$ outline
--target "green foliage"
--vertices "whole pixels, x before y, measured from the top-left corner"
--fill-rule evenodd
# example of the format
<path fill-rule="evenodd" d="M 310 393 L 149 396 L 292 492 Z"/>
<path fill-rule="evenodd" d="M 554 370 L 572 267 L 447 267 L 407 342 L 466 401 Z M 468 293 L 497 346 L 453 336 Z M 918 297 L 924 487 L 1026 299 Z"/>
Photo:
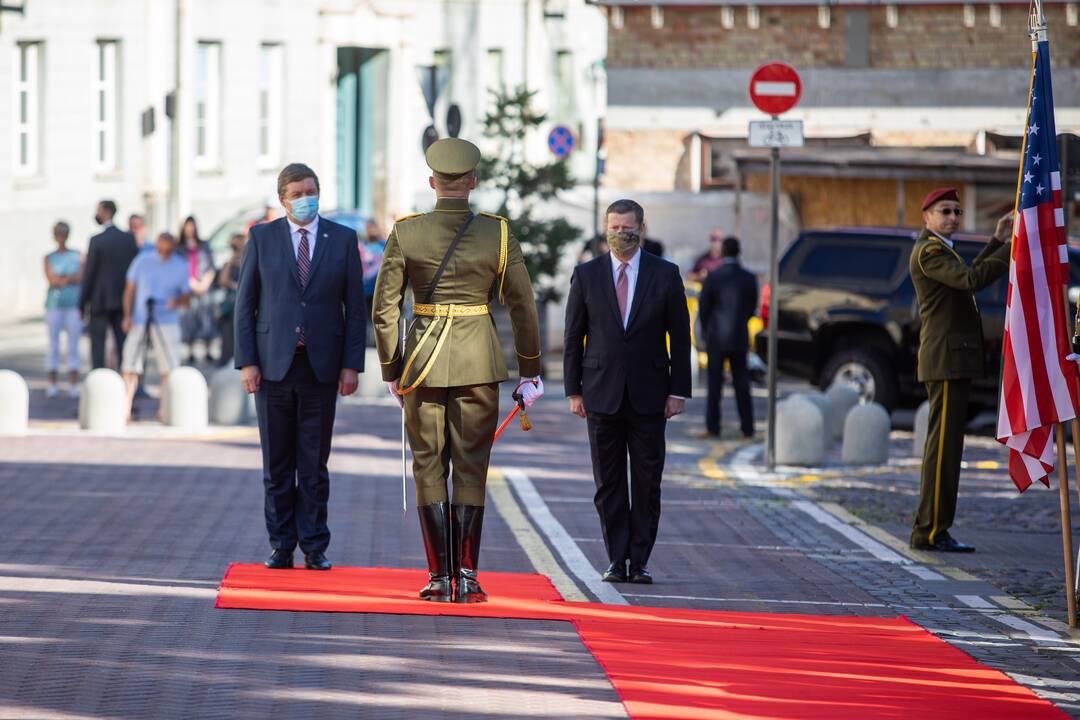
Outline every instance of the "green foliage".
<path fill-rule="evenodd" d="M 562 291 L 554 284 L 565 246 L 581 241 L 582 231 L 562 219 L 544 220 L 532 217 L 536 203 L 554 198 L 559 192 L 573 187 L 568 162 L 557 159 L 542 165 L 529 164 L 524 157 L 524 146 L 527 135 L 546 121 L 546 116 L 535 111 L 531 105 L 536 92 L 519 88 L 512 90 L 492 92 L 493 108 L 484 118 L 484 136 L 499 140 L 497 153 L 483 159 L 477 170 L 480 182 L 498 190 L 503 197 L 497 213 L 510 218 L 510 229 L 520 242 L 528 271 L 539 299 L 545 302 L 558 300 Z"/>

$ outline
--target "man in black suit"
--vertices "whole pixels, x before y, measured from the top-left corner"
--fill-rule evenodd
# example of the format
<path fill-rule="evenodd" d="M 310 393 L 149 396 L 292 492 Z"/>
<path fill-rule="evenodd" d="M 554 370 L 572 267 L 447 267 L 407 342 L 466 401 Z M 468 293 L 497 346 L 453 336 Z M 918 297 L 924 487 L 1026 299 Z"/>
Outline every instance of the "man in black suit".
<path fill-rule="evenodd" d="M 644 210 L 633 200 L 618 200 L 606 212 L 607 241 L 611 251 L 577 267 L 571 280 L 565 323 L 564 382 L 571 412 L 587 420 L 596 490 L 594 498 L 610 563 L 602 578 L 609 582 L 652 583 L 652 578 L 646 566 L 655 543 L 661 510 L 660 489 L 666 449 L 664 434 L 667 420 L 683 411 L 686 398 L 691 396 L 690 332 L 685 293 L 677 265 L 642 251 L 641 240 L 645 236 Z M 627 488 L 628 455 L 630 484 Z"/>
<path fill-rule="evenodd" d="M 123 296 L 126 285 L 126 273 L 138 250 L 134 237 L 116 227 L 113 223 L 117 208 L 113 200 L 101 200 L 96 209 L 94 219 L 104 229 L 90 240 L 80 294 L 79 306 L 84 316 L 89 315 L 89 328 L 92 365 L 94 369 L 105 367 L 105 350 L 107 331 L 111 326 L 116 346 L 117 360 L 121 357 L 126 335 L 123 329 Z"/>
<path fill-rule="evenodd" d="M 706 433 L 716 437 L 720 435 L 720 405 L 722 396 L 724 364 L 726 360 L 730 367 L 742 434 L 745 438 L 753 437 L 754 427 L 747 354 L 749 349 L 748 321 L 753 317 L 758 299 L 758 285 L 755 276 L 743 268 L 739 262 L 740 246 L 738 239 L 733 236 L 723 238 L 721 249 L 722 264 L 711 272 L 704 281 L 699 300 L 699 319 L 708 354 L 708 391 L 706 409 Z"/>
<path fill-rule="evenodd" d="M 335 392 L 345 397 L 355 392 L 364 364 L 367 315 L 364 299 L 361 263 L 354 230 L 318 216 L 319 182 L 313 170 L 299 163 L 286 166 L 278 176 L 278 195 L 287 217 L 251 226 L 243 255 L 235 304 L 235 366 L 241 370 L 245 391 L 255 394 L 263 461 L 265 520 L 273 552 L 265 564 L 272 569 L 292 568 L 295 545 L 300 544 L 307 569 L 329 570 L 331 566 L 325 555 L 331 537 L 327 522 L 329 490 L 328 462 L 336 409 Z"/>

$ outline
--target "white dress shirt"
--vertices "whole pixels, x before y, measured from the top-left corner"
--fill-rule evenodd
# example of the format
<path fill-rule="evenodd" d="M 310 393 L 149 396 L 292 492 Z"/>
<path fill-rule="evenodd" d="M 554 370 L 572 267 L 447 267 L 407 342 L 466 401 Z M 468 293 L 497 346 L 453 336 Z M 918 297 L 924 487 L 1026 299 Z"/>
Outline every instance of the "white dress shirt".
<path fill-rule="evenodd" d="M 626 270 L 627 284 L 627 299 L 626 310 L 622 320 L 625 330 L 628 325 L 628 321 L 633 302 L 639 271 L 642 250 L 639 248 L 632 258 L 628 261 L 628 266 Z M 616 257 L 615 253 L 609 253 L 612 266 L 613 281 L 617 289 L 620 267 L 623 261 Z"/>
<path fill-rule="evenodd" d="M 290 230 L 290 234 L 295 258 L 298 258 L 299 254 L 300 235 L 299 231 L 302 227 L 307 231 L 309 247 L 309 260 L 314 257 L 315 248 L 317 237 L 317 230 L 320 216 L 316 215 L 314 219 L 306 226 L 301 226 L 294 223 L 291 219 L 287 218 Z"/>

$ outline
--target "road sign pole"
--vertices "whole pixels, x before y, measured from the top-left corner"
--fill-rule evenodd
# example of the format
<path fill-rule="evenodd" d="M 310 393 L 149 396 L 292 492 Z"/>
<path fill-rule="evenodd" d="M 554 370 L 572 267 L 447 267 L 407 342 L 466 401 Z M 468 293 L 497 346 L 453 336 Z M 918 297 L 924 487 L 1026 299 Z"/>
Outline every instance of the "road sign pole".
<path fill-rule="evenodd" d="M 778 210 L 780 178 L 780 159 L 779 148 L 773 146 L 770 150 L 771 189 L 771 216 L 769 262 L 769 326 L 767 340 L 767 410 L 766 463 L 769 471 L 775 470 L 777 377 L 777 335 L 779 322 L 780 296 L 778 285 Z"/>

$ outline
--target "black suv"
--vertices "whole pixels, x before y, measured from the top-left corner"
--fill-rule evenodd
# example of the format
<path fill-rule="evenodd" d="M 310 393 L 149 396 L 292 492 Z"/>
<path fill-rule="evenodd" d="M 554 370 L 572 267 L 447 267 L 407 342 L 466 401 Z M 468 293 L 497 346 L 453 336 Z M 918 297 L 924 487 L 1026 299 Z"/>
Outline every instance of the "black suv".
<path fill-rule="evenodd" d="M 755 352 L 767 361 L 767 334 L 778 325 L 778 370 L 808 380 L 825 389 L 836 380 L 846 380 L 862 387 L 863 395 L 890 408 L 914 405 L 926 395 L 915 377 L 920 323 L 916 298 L 907 263 L 918 231 L 890 228 L 843 228 L 803 231 L 779 261 L 780 311 L 778 320 L 769 315 L 770 291 L 766 285 L 761 309 L 766 328 L 755 337 Z M 975 295 L 982 315 L 987 377 L 973 384 L 971 401 L 974 406 L 994 407 L 998 399 L 998 381 L 1002 343 L 1007 275 Z M 969 264 L 987 241 L 987 236 L 955 234 L 956 250 Z M 1070 247 L 1070 299 L 1075 300 L 1076 286 L 1080 286 L 1080 251 Z"/>

